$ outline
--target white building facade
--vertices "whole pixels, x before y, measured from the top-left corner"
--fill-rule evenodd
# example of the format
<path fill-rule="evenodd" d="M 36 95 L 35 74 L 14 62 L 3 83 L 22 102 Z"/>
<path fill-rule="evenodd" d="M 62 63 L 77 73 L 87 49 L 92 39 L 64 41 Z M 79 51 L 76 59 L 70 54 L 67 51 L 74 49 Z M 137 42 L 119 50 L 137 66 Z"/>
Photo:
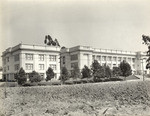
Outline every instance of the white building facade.
<path fill-rule="evenodd" d="M 147 69 L 146 71 L 146 53 L 140 52 L 120 51 L 122 50 L 112 50 L 104 49 L 94 48 L 87 46 L 78 46 L 70 48 L 65 48 L 61 49 L 61 67 L 65 67 L 64 66 L 70 71 L 73 69 L 74 65 L 77 65 L 81 71 L 85 64 L 87 66 L 90 68 L 93 61 L 96 60 L 102 65 L 106 64 L 107 65 L 112 69 L 113 67 L 117 67 L 119 66 L 121 61 L 126 60 L 130 65 L 132 69 L 133 74 L 140 74 L 145 73 L 145 74 L 149 73 Z"/>
<path fill-rule="evenodd" d="M 69 71 L 73 70 L 73 66 L 77 65 L 81 71 L 83 67 L 84 67 L 84 65 L 88 66 L 90 68 L 93 61 L 96 60 L 102 65 L 106 64 L 107 65 L 112 69 L 114 67 L 118 67 L 123 60 L 126 60 L 130 65 L 132 69 L 133 74 L 149 74 L 149 72 L 146 68 L 146 60 L 147 58 L 146 53 L 140 52 L 135 52 L 116 50 L 111 50 L 105 49 L 93 48 L 89 46 L 78 46 L 70 48 L 62 48 L 62 49 L 58 46 L 53 46 L 43 45 L 45 46 L 37 45 L 19 44 L 17 45 L 9 48 L 5 50 L 2 54 L 3 75 L 3 79 L 12 80 L 14 80 L 14 75 L 18 72 L 21 67 L 24 69 L 27 74 L 27 75 L 33 71 L 35 71 L 39 73 L 43 79 L 43 81 L 46 77 L 46 72 L 49 67 L 50 67 L 54 70 L 55 75 L 54 79 L 59 79 L 60 73 L 61 73 L 60 69 L 65 66 Z"/>
<path fill-rule="evenodd" d="M 3 75 L 3 79 L 12 80 L 14 79 L 14 74 L 18 72 L 21 67 L 24 69 L 27 74 L 33 72 L 31 71 L 35 71 L 39 73 L 44 80 L 46 77 L 46 72 L 49 67 L 51 67 L 53 70 L 55 74 L 55 79 L 58 79 L 60 75 L 60 47 L 58 46 L 50 46 L 44 45 L 46 46 L 36 45 L 20 44 L 13 47 L 11 47 L 5 50 L 2 54 Z"/>

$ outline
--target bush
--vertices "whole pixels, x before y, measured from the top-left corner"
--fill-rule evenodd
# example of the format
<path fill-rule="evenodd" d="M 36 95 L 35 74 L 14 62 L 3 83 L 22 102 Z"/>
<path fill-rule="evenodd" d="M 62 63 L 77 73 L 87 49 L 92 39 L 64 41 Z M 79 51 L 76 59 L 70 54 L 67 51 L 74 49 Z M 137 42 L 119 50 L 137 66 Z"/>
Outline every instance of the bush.
<path fill-rule="evenodd" d="M 36 82 L 40 82 L 42 79 L 40 75 L 38 75 L 40 74 L 35 71 L 33 71 L 33 72 L 29 74 L 29 80 L 31 83 Z"/>
<path fill-rule="evenodd" d="M 124 60 L 125 61 L 121 62 L 119 67 L 121 71 L 122 76 L 126 77 L 133 74 L 132 73 L 132 72 L 130 64 Z"/>
<path fill-rule="evenodd" d="M 37 86 L 38 84 L 34 82 L 32 83 L 26 82 L 28 83 L 23 84 L 23 86 Z"/>
<path fill-rule="evenodd" d="M 91 77 L 91 73 L 92 73 L 90 69 L 85 65 L 81 72 L 82 74 L 82 78 L 90 78 Z"/>
<path fill-rule="evenodd" d="M 81 76 L 80 70 L 78 66 L 76 65 L 75 64 L 71 73 L 71 77 L 74 79 L 80 78 Z"/>
<path fill-rule="evenodd" d="M 61 85 L 61 81 L 59 80 L 54 80 L 56 81 L 52 81 L 48 82 L 49 81 L 43 82 L 39 82 L 38 85 L 41 86 L 54 85 Z"/>
<path fill-rule="evenodd" d="M 70 85 L 74 84 L 73 80 L 68 80 L 63 83 Z"/>
<path fill-rule="evenodd" d="M 82 80 L 73 80 L 73 83 L 76 84 L 81 84 L 82 82 Z"/>
<path fill-rule="evenodd" d="M 46 72 L 47 78 L 46 76 L 46 81 L 48 81 L 52 79 L 53 77 L 54 79 L 54 75 L 55 75 L 53 70 L 50 66 Z"/>
<path fill-rule="evenodd" d="M 94 82 L 93 77 L 91 78 L 87 78 L 81 79 L 82 83 L 93 83 Z"/>
<path fill-rule="evenodd" d="M 101 80 L 98 76 L 94 76 L 94 77 L 93 81 L 96 82 L 102 82 L 102 78 Z"/>
<path fill-rule="evenodd" d="M 117 77 L 121 75 L 121 71 L 120 67 L 113 67 L 113 76 L 116 76 Z"/>
<path fill-rule="evenodd" d="M 103 80 L 103 82 L 114 81 L 123 81 L 123 79 L 117 78 L 111 78 Z"/>
<path fill-rule="evenodd" d="M 70 76 L 69 77 L 69 73 L 66 67 L 63 67 L 61 71 L 61 74 L 60 79 L 63 83 L 67 80 L 68 80 Z"/>
<path fill-rule="evenodd" d="M 105 77 L 110 78 L 111 78 L 112 74 L 112 69 L 111 71 L 110 67 L 105 64 L 103 67 L 105 72 Z"/>
<path fill-rule="evenodd" d="M 15 74 L 15 78 L 17 81 L 19 85 L 23 85 L 27 80 L 26 74 L 23 68 L 20 68 L 19 72 Z"/>

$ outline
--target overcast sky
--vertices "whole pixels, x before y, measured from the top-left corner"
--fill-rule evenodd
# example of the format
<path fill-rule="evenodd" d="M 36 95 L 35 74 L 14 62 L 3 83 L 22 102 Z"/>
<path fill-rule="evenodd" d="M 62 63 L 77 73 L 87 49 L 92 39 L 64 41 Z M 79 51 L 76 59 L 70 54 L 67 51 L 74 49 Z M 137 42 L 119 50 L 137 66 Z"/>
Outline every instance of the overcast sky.
<path fill-rule="evenodd" d="M 2 51 L 9 47 L 19 44 L 20 42 L 30 44 L 39 44 L 44 45 L 44 41 L 45 35 L 51 35 L 53 39 L 57 38 L 61 46 L 72 47 L 78 45 L 82 45 L 91 46 L 97 48 L 111 49 L 115 49 L 131 51 L 143 51 L 147 50 L 146 46 L 142 44 L 142 34 L 150 35 L 150 0 L 88 0 L 28 0 L 15 0 L 11 1 L 5 0 L 0 2 L 0 51 Z"/>

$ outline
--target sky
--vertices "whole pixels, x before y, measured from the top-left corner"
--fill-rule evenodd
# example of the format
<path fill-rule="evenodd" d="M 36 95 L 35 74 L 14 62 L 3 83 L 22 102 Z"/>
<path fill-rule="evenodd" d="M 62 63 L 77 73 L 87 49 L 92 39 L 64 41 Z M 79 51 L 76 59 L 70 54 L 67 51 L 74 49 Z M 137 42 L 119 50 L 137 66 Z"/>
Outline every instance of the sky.
<path fill-rule="evenodd" d="M 20 43 L 39 45 L 44 45 L 45 35 L 50 35 L 53 39 L 57 38 L 61 46 L 70 47 L 76 46 L 78 45 L 91 46 L 95 48 L 111 49 L 115 49 L 129 51 L 146 51 L 147 47 L 142 44 L 142 34 L 150 35 L 150 0 L 88 0 L 12 0 L 1 0 L 0 3 L 0 56 L 6 48 L 14 46 Z M 1 64 L 1 57 L 0 59 L 0 66 Z"/>

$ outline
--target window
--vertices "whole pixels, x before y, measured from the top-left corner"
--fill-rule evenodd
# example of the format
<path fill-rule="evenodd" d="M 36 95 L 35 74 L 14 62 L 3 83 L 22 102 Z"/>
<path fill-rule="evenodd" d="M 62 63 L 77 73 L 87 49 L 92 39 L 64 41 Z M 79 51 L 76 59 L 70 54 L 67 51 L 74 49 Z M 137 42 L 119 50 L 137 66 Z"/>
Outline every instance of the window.
<path fill-rule="evenodd" d="M 15 64 L 14 67 L 15 71 L 18 70 L 19 70 L 19 64 Z"/>
<path fill-rule="evenodd" d="M 108 61 L 111 61 L 111 56 L 108 56 Z"/>
<path fill-rule="evenodd" d="M 26 54 L 26 60 L 33 60 L 33 54 Z"/>
<path fill-rule="evenodd" d="M 122 57 L 124 58 L 122 59 L 126 61 L 126 57 Z"/>
<path fill-rule="evenodd" d="M 56 55 L 49 55 L 49 60 L 52 61 L 56 61 Z"/>
<path fill-rule="evenodd" d="M 6 63 L 6 59 L 3 60 L 5 66 Z"/>
<path fill-rule="evenodd" d="M 118 59 L 115 57 L 113 57 L 113 61 L 116 61 Z"/>
<path fill-rule="evenodd" d="M 132 62 L 134 63 L 135 62 L 135 58 L 132 58 Z"/>
<path fill-rule="evenodd" d="M 44 61 L 44 55 L 43 54 L 39 54 L 39 61 Z"/>
<path fill-rule="evenodd" d="M 6 58 L 7 62 L 9 62 L 9 57 Z"/>
<path fill-rule="evenodd" d="M 54 70 L 56 70 L 56 64 L 50 64 L 50 67 Z"/>
<path fill-rule="evenodd" d="M 19 54 L 16 54 L 14 57 L 14 61 L 19 61 Z"/>
<path fill-rule="evenodd" d="M 4 67 L 4 72 L 6 72 L 6 67 Z"/>
<path fill-rule="evenodd" d="M 121 62 L 121 57 L 118 57 L 118 61 Z"/>
<path fill-rule="evenodd" d="M 97 60 L 100 61 L 101 61 L 101 56 L 97 56 Z"/>
<path fill-rule="evenodd" d="M 24 65 L 26 65 L 26 70 L 33 70 L 33 64 L 28 63 Z"/>
<path fill-rule="evenodd" d="M 102 56 L 102 60 L 105 61 L 106 61 L 106 56 Z"/>
<path fill-rule="evenodd" d="M 39 70 L 44 70 L 44 64 L 39 64 Z"/>
<path fill-rule="evenodd" d="M 128 62 L 131 62 L 131 58 L 128 58 Z"/>
<path fill-rule="evenodd" d="M 75 63 L 71 63 L 71 68 L 74 68 L 76 65 L 78 68 L 78 62 L 73 62 Z"/>
<path fill-rule="evenodd" d="M 63 56 L 63 64 L 65 64 L 65 56 Z"/>
<path fill-rule="evenodd" d="M 71 61 L 74 60 L 78 60 L 78 55 L 76 54 L 72 55 L 71 56 Z"/>
<path fill-rule="evenodd" d="M 95 55 L 93 55 L 92 58 L 93 62 L 95 59 Z"/>
<path fill-rule="evenodd" d="M 113 67 L 116 67 L 118 65 L 114 64 L 113 63 Z"/>

